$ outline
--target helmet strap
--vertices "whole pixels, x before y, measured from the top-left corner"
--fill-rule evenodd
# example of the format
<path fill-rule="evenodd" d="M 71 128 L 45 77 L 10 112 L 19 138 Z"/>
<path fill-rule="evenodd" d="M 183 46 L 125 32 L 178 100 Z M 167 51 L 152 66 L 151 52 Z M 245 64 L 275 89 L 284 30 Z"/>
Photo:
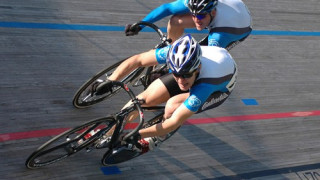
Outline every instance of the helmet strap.
<path fill-rule="evenodd" d="M 201 61 L 200 64 L 196 71 L 197 71 L 196 78 L 194 79 L 198 79 L 200 73 L 201 65 Z"/>
<path fill-rule="evenodd" d="M 205 27 L 209 29 L 209 26 L 212 22 L 214 17 L 213 17 L 212 13 L 213 9 L 209 14 L 210 16 L 210 20 L 207 27 Z M 216 11 L 216 8 L 213 10 Z"/>

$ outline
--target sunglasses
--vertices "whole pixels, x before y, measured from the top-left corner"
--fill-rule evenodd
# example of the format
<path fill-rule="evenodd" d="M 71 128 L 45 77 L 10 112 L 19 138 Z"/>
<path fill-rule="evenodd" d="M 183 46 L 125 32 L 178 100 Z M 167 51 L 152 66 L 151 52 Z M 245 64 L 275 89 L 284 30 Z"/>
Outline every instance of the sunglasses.
<path fill-rule="evenodd" d="M 193 76 L 193 72 L 191 73 L 183 74 L 179 74 L 173 73 L 173 75 L 177 78 L 181 78 L 185 79 L 190 78 Z"/>
<path fill-rule="evenodd" d="M 200 20 L 204 19 L 208 13 L 199 13 L 197 14 L 192 14 L 193 17 L 195 17 Z"/>

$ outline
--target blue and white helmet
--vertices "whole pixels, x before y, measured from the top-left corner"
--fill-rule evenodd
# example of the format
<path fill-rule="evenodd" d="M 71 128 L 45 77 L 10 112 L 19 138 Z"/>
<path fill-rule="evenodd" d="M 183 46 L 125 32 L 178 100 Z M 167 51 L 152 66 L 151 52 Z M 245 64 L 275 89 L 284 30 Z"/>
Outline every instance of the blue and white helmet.
<path fill-rule="evenodd" d="M 200 58 L 202 54 L 200 46 L 196 40 L 189 34 L 188 34 L 181 37 L 173 43 L 171 47 L 167 56 L 167 64 L 170 69 L 173 73 L 180 74 L 185 74 L 194 72 L 199 66 L 200 64 Z"/>
<path fill-rule="evenodd" d="M 208 13 L 212 11 L 217 5 L 218 4 L 218 0 L 189 0 L 188 5 L 188 7 L 191 13 L 193 14 Z"/>

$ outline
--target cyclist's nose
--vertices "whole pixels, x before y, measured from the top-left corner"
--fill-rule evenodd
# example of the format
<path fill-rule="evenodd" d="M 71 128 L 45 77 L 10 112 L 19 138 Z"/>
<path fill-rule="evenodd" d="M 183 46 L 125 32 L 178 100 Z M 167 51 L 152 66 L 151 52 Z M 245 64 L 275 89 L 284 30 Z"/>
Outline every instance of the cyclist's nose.
<path fill-rule="evenodd" d="M 188 79 L 187 78 L 177 77 L 178 84 L 179 83 L 183 83 L 187 81 Z"/>
<path fill-rule="evenodd" d="M 196 17 L 193 19 L 195 19 L 195 23 L 196 21 L 197 23 L 201 21 L 201 20 Z"/>

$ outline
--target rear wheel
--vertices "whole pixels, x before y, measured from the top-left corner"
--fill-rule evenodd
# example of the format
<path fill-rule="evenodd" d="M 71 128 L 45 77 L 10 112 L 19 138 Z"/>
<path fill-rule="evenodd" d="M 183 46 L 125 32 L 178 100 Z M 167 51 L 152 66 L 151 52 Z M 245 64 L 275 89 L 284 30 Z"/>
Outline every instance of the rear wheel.
<path fill-rule="evenodd" d="M 104 155 L 102 159 L 102 164 L 106 166 L 121 163 L 130 160 L 141 155 L 143 153 L 136 151 L 136 150 L 129 147 L 126 146 L 128 145 L 119 145 L 113 149 L 109 149 Z M 146 128 L 158 123 L 160 123 L 163 119 L 163 113 L 161 113 L 148 121 L 144 123 L 143 128 Z M 177 129 L 166 135 L 166 137 L 161 140 L 164 141 L 171 137 L 178 129 Z"/>
<path fill-rule="evenodd" d="M 89 122 L 75 128 L 69 130 L 53 138 L 41 146 L 34 152 L 27 159 L 25 164 L 28 168 L 33 169 L 48 165 L 56 162 L 68 157 L 73 154 L 74 154 L 85 148 L 89 151 L 95 147 L 95 143 L 102 139 L 104 134 L 112 128 L 116 123 L 113 117 L 106 117 L 104 118 L 100 118 Z"/>

